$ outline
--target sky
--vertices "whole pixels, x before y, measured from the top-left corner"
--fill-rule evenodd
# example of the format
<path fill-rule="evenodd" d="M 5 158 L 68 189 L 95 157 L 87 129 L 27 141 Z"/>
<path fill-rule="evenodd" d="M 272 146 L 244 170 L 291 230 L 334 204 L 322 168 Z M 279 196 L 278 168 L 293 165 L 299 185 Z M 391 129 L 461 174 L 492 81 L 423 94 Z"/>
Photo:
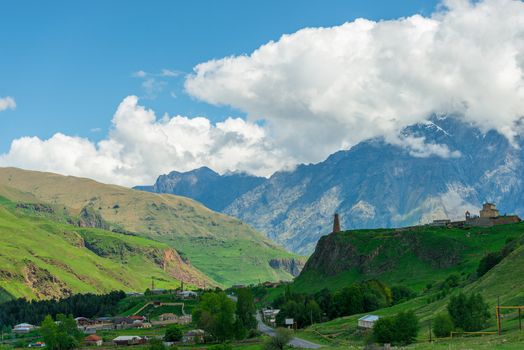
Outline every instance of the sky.
<path fill-rule="evenodd" d="M 127 186 L 152 183 L 158 175 L 174 170 L 185 171 L 206 165 L 220 172 L 239 171 L 265 176 L 303 162 L 319 162 L 337 150 L 346 149 L 367 138 L 379 136 L 406 148 L 416 156 L 461 156 L 444 145 L 426 144 L 424 140 L 398 134 L 402 126 L 425 121 L 431 113 L 459 112 L 468 121 L 499 130 L 510 138 L 517 136 L 516 123 L 524 113 L 521 63 L 524 55 L 524 7 L 520 1 L 500 0 L 400 1 L 141 1 L 0 1 L 0 164 L 86 177 Z"/>

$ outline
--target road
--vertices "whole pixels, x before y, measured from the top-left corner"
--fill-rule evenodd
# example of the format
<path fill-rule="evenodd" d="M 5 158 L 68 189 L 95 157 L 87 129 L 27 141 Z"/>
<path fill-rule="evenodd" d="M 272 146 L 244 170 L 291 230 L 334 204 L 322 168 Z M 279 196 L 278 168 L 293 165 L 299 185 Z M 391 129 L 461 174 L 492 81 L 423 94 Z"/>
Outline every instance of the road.
<path fill-rule="evenodd" d="M 289 345 L 293 346 L 293 347 L 309 349 L 317 349 L 322 347 L 321 345 L 302 339 L 295 337 L 290 341 Z M 263 323 L 260 314 L 257 313 L 258 329 L 261 332 L 270 336 L 275 336 L 275 332 L 274 328 L 270 327 Z"/>

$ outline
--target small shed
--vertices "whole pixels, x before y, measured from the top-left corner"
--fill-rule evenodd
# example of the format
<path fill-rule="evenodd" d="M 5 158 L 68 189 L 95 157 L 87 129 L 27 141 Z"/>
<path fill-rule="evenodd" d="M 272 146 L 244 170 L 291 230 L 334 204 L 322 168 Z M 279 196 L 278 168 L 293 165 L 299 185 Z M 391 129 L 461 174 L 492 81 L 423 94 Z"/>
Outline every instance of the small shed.
<path fill-rule="evenodd" d="M 99 336 L 95 334 L 92 334 L 84 338 L 84 343 L 88 346 L 101 346 L 103 342 L 102 338 Z"/>
<path fill-rule="evenodd" d="M 374 326 L 375 322 L 379 320 L 380 317 L 376 315 L 366 315 L 358 319 L 358 327 L 364 329 L 372 329 Z"/>

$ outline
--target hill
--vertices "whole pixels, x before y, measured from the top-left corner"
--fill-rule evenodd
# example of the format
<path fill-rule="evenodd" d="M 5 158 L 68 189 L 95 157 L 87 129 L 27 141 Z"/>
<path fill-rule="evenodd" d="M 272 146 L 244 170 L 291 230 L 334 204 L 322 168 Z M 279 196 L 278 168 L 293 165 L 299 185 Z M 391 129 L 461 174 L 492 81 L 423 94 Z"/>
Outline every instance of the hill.
<path fill-rule="evenodd" d="M 69 216 L 78 218 L 76 225 L 99 228 L 118 233 L 136 235 L 161 242 L 176 250 L 184 261 L 193 265 L 213 280 L 222 285 L 229 285 L 237 283 L 249 283 L 267 280 L 288 280 L 293 277 L 285 268 L 285 264 L 277 265 L 271 262 L 293 260 L 297 258 L 238 220 L 212 211 L 191 199 L 165 194 L 157 194 L 134 190 L 118 186 L 101 184 L 92 180 L 10 168 L 0 168 L 0 195 L 18 203 L 42 203 L 59 208 Z"/>
<path fill-rule="evenodd" d="M 419 333 L 420 344 L 413 344 L 408 348 L 417 349 L 520 349 L 523 339 L 522 332 L 518 332 L 518 323 L 516 310 L 505 310 L 502 324 L 503 336 L 492 335 L 488 336 L 440 340 L 433 344 L 428 344 L 428 326 L 437 314 L 444 312 L 451 296 L 460 292 L 471 293 L 480 293 L 489 305 L 489 309 L 492 317 L 485 331 L 496 331 L 495 307 L 500 300 L 500 305 L 524 305 L 524 299 L 524 254 L 523 237 L 524 228 L 522 224 L 505 227 L 492 228 L 487 232 L 496 235 L 507 235 L 515 238 L 518 244 L 514 244 L 516 249 L 480 278 L 463 278 L 458 286 L 452 288 L 448 294 L 440 298 L 435 297 L 438 293 L 437 287 L 418 292 L 419 296 L 408 301 L 372 312 L 380 316 L 391 316 L 401 311 L 413 310 L 421 320 L 422 327 Z M 357 330 L 357 319 L 363 315 L 353 315 L 314 325 L 302 331 L 300 335 L 308 339 L 322 343 L 334 348 L 347 348 L 349 343 L 354 346 L 363 344 L 365 335 Z M 500 248 L 498 240 L 494 240 L 493 245 L 489 244 L 485 247 Z M 436 274 L 433 285 L 440 279 Z M 523 229 L 520 236 L 513 235 Z"/>
<path fill-rule="evenodd" d="M 390 285 L 404 285 L 421 292 L 427 285 L 446 279 L 450 274 L 460 274 L 464 279 L 475 272 L 481 259 L 486 253 L 499 251 L 509 240 L 519 238 L 524 234 L 524 223 L 490 227 L 460 228 L 452 228 L 424 226 L 400 229 L 357 230 L 334 233 L 321 237 L 315 251 L 294 283 L 298 290 L 315 291 L 327 287 L 333 289 L 338 289 L 355 281 L 376 278 Z"/>
<path fill-rule="evenodd" d="M 151 286 L 152 277 L 159 288 L 174 288 L 179 286 L 181 280 L 194 285 L 205 283 L 208 279 L 199 271 L 176 258 L 178 254 L 167 245 L 144 238 L 118 234 L 94 228 L 83 228 L 55 221 L 47 217 L 53 215 L 53 208 L 44 206 L 37 207 L 41 210 L 36 211 L 28 206 L 15 203 L 1 197 L 0 202 L 0 230 L 2 237 L 0 248 L 0 299 L 5 300 L 15 297 L 24 297 L 32 299 L 43 299 L 64 297 L 76 293 L 91 292 L 102 293 L 114 290 L 135 291 L 142 291 Z"/>

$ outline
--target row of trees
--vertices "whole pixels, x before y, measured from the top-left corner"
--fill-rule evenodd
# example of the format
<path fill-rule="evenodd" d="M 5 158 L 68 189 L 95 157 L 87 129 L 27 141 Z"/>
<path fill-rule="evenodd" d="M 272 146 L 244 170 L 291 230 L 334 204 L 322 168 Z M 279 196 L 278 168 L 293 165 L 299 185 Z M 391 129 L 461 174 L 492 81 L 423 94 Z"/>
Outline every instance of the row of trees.
<path fill-rule="evenodd" d="M 277 323 L 282 325 L 285 318 L 292 318 L 296 321 L 299 328 L 304 327 L 316 322 L 330 320 L 339 317 L 372 311 L 392 305 L 412 298 L 417 295 L 407 287 L 397 287 L 389 288 L 383 283 L 377 280 L 370 280 L 368 281 L 354 283 L 334 293 L 327 289 L 324 289 L 312 295 L 308 295 L 303 293 L 295 293 L 291 291 L 290 286 L 287 286 L 285 293 L 276 298 L 272 305 L 273 307 L 281 310 L 277 317 Z"/>
<path fill-rule="evenodd" d="M 60 314 L 66 315 L 70 314 L 79 315 L 90 318 L 97 316 L 104 316 L 117 314 L 117 303 L 127 296 L 123 291 L 115 291 L 104 295 L 88 294 L 78 294 L 62 299 L 56 300 L 29 301 L 22 298 L 2 303 L 0 310 L 0 327 L 11 327 L 22 322 L 27 322 L 33 324 L 40 324 L 48 314 L 55 318 Z"/>
<path fill-rule="evenodd" d="M 255 316 L 256 309 L 252 292 L 248 289 L 241 289 L 237 291 L 237 303 L 232 300 L 223 292 L 207 292 L 201 296 L 199 303 L 193 312 L 193 319 L 197 326 L 207 332 L 214 339 L 223 342 L 234 339 L 244 339 L 253 334 L 256 329 L 257 323 Z"/>

